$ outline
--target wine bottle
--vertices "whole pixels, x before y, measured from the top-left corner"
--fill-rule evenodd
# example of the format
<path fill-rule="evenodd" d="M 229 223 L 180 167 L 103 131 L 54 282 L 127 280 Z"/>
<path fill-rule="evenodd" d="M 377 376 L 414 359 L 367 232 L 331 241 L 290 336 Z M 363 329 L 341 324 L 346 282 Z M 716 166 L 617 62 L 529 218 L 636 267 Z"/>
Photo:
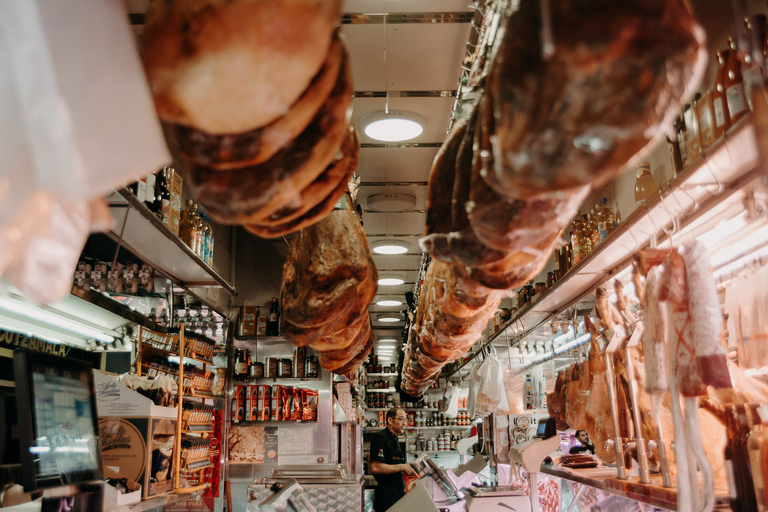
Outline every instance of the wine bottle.
<path fill-rule="evenodd" d="M 279 308 L 278 301 L 277 297 L 273 297 L 271 301 L 270 310 L 267 329 L 269 336 L 279 336 L 280 332 L 279 325 Z"/>

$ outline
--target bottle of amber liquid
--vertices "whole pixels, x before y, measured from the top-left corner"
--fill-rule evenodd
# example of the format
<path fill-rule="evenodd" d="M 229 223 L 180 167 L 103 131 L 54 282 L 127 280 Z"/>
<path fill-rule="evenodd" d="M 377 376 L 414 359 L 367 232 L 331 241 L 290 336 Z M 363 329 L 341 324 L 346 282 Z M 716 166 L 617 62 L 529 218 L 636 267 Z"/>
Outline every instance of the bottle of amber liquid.
<path fill-rule="evenodd" d="M 736 48 L 736 44 L 733 38 L 729 38 L 730 51 L 723 80 L 728 111 L 732 125 L 748 114 L 749 107 L 746 98 L 741 70 L 741 63 L 738 58 Z"/>
<path fill-rule="evenodd" d="M 677 116 L 673 122 L 673 126 L 676 136 L 673 141 L 668 134 L 667 138 L 668 148 L 669 148 L 673 163 L 675 174 L 676 175 L 683 169 L 684 165 L 683 161 L 684 161 L 680 143 L 681 133 L 684 129 L 684 124 L 681 116 Z"/>
<path fill-rule="evenodd" d="M 718 66 L 713 87 L 713 107 L 715 122 L 714 134 L 716 138 L 721 137 L 726 130 L 731 126 L 731 120 L 729 115 L 725 90 L 725 80 L 727 64 L 730 56 L 730 50 L 724 50 L 717 53 Z"/>
<path fill-rule="evenodd" d="M 592 235 L 593 233 L 590 224 L 589 218 L 587 214 L 582 214 L 582 220 L 580 224 L 579 241 L 580 260 L 584 258 L 591 253 L 593 248 L 592 243 Z"/>
<path fill-rule="evenodd" d="M 760 416 L 759 411 L 760 403 L 751 402 L 747 404 L 747 417 L 750 430 L 747 439 L 747 447 L 749 455 L 749 459 L 755 490 L 757 506 L 758 512 L 766 512 L 765 492 L 764 477 L 761 466 L 760 453 L 761 446 L 768 441 L 765 436 L 765 424 Z"/>
<path fill-rule="evenodd" d="M 729 488 L 729 498 L 731 509 L 735 511 L 757 510 L 756 496 L 749 459 L 747 442 L 749 433 L 744 405 L 736 404 L 726 411 L 726 430 L 728 438 L 725 450 L 725 465 Z"/>
<path fill-rule="evenodd" d="M 636 205 L 640 205 L 643 203 L 656 192 L 658 191 L 658 185 L 651 173 L 649 162 L 643 162 L 637 169 L 636 174 L 635 193 L 634 193 Z"/>
<path fill-rule="evenodd" d="M 579 262 L 581 257 L 580 252 L 580 239 L 579 234 L 581 230 L 581 219 L 577 217 L 571 223 L 570 245 L 571 253 L 571 260 L 575 265 Z"/>
<path fill-rule="evenodd" d="M 187 207 L 181 211 L 180 217 L 179 234 L 180 239 L 191 249 L 195 251 L 197 239 L 197 223 L 196 208 L 192 200 L 190 198 L 187 202 Z"/>
<path fill-rule="evenodd" d="M 713 100 L 712 92 L 710 91 L 703 95 L 697 103 L 697 110 L 699 125 L 701 148 L 702 151 L 713 145 L 716 139 L 714 129 L 714 123 Z"/>

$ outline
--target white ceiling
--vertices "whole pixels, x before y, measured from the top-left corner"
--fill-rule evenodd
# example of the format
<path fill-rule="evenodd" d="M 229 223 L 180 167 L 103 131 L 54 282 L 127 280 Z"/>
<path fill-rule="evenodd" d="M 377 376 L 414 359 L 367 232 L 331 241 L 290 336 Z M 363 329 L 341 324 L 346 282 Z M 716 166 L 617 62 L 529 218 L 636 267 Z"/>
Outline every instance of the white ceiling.
<path fill-rule="evenodd" d="M 384 296 L 397 298 L 405 303 L 404 294 L 414 290 L 422 255 L 417 243 L 424 230 L 426 202 L 426 184 L 432 162 L 449 128 L 464 57 L 472 28 L 469 22 L 473 11 L 468 0 L 424 0 L 420 1 L 384 0 L 350 0 L 344 3 L 344 13 L 390 13 L 385 23 L 380 23 L 381 17 L 371 16 L 367 24 L 343 24 L 341 33 L 350 52 L 355 89 L 359 93 L 386 93 L 389 110 L 413 111 L 427 119 L 423 134 L 405 143 L 384 145 L 363 135 L 361 119 L 368 113 L 384 110 L 387 102 L 386 97 L 358 97 L 354 100 L 354 117 L 362 145 L 358 172 L 362 181 L 358 200 L 363 209 L 364 228 L 371 242 L 386 239 L 402 240 L 409 244 L 410 250 L 404 255 L 374 257 L 381 276 L 394 273 L 406 276 L 406 284 L 392 287 L 381 286 L 371 311 L 377 337 L 382 338 L 395 335 L 398 342 L 379 342 L 376 347 L 400 345 L 403 323 L 386 325 L 375 320 L 377 313 L 389 310 L 400 311 L 406 306 L 384 308 L 374 304 Z M 369 195 L 401 193 L 415 195 L 416 205 L 410 213 L 383 213 L 371 211 L 366 202 Z M 405 19 L 391 13 L 416 13 L 427 20 L 422 23 L 397 23 Z M 462 22 L 440 23 L 454 13 L 463 13 Z M 383 354 L 379 354 L 383 363 L 395 362 Z M 435 95 L 431 97 L 415 97 L 414 93 Z M 423 144 L 428 147 L 409 147 L 414 143 Z"/>
<path fill-rule="evenodd" d="M 406 278 L 406 284 L 390 287 L 380 286 L 376 300 L 383 298 L 398 298 L 405 303 L 404 293 L 413 291 L 421 258 L 418 240 L 424 229 L 425 215 L 426 185 L 431 164 L 448 130 L 468 41 L 472 30 L 470 21 L 474 13 L 470 0 L 346 0 L 343 5 L 343 21 L 341 33 L 350 55 L 356 96 L 353 106 L 353 114 L 362 146 L 360 153 L 358 173 L 362 181 L 358 201 L 363 209 L 364 228 L 371 241 L 382 239 L 403 239 L 411 245 L 407 254 L 395 256 L 374 256 L 381 276 L 397 274 Z M 399 144 L 386 144 L 370 139 L 362 133 L 362 118 L 369 113 L 387 109 L 417 112 L 427 120 L 424 131 L 418 138 Z M 409 213 L 383 213 L 370 211 L 366 204 L 369 195 L 385 193 L 408 193 L 416 197 L 416 206 Z M 403 310 L 405 306 L 385 308 L 373 305 L 371 311 L 377 337 L 398 336 L 398 341 L 383 344 L 400 346 L 403 324 L 383 324 L 375 320 L 379 312 Z M 148 10 L 149 0 L 125 0 L 137 36 L 142 32 L 143 15 Z M 277 241 L 273 245 L 280 254 L 285 254 L 285 242 Z M 383 362 L 391 362 L 382 356 Z"/>

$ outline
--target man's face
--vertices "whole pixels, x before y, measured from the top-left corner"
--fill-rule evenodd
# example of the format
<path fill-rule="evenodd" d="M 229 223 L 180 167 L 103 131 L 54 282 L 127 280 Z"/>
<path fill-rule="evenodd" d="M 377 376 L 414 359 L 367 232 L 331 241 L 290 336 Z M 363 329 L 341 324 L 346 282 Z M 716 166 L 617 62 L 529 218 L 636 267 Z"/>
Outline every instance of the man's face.
<path fill-rule="evenodd" d="M 393 420 L 390 420 L 391 429 L 395 435 L 401 435 L 403 432 L 407 422 L 407 417 L 405 411 L 401 409 L 398 409 L 396 416 Z"/>
<path fill-rule="evenodd" d="M 586 431 L 581 431 L 583 432 L 580 432 L 577 438 L 582 444 L 588 444 L 589 442 L 589 437 Z"/>

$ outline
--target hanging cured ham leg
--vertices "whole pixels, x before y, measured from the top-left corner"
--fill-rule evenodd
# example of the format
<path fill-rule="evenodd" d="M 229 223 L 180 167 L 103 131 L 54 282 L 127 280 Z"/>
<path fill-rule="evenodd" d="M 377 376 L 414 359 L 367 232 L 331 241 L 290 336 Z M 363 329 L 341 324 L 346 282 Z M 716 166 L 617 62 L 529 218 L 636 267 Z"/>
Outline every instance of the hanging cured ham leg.
<path fill-rule="evenodd" d="M 433 167 L 430 179 L 426 233 L 421 246 L 435 258 L 457 269 L 461 279 L 451 291 L 458 296 L 465 293 L 482 301 L 494 290 L 504 291 L 527 282 L 540 271 L 581 203 L 592 188 L 614 177 L 625 164 L 641 159 L 645 149 L 664 135 L 682 102 L 695 90 L 706 66 L 706 47 L 701 27 L 696 23 L 687 0 L 629 0 L 625 2 L 550 0 L 551 16 L 542 21 L 539 1 L 522 0 L 514 13 L 511 8 L 502 15 L 494 49 L 479 100 L 468 123 L 456 122 Z M 443 359 L 432 351 L 449 352 L 445 342 L 433 343 L 436 332 L 451 337 L 438 320 L 448 303 L 455 318 L 469 317 L 449 296 L 438 303 L 419 301 L 419 308 L 433 308 L 433 323 L 423 322 L 410 335 L 408 357 L 403 368 L 403 382 L 410 394 L 435 376 L 413 358 Z M 540 26 L 544 23 L 552 29 L 547 60 L 542 58 Z M 469 166 L 466 141 L 474 128 L 474 156 Z M 491 307 L 472 319 L 480 326 L 495 313 Z M 609 326 L 622 321 L 614 309 L 605 320 Z M 454 340 L 454 347 L 466 350 L 465 338 Z M 589 378 L 600 381 L 596 373 Z"/>

